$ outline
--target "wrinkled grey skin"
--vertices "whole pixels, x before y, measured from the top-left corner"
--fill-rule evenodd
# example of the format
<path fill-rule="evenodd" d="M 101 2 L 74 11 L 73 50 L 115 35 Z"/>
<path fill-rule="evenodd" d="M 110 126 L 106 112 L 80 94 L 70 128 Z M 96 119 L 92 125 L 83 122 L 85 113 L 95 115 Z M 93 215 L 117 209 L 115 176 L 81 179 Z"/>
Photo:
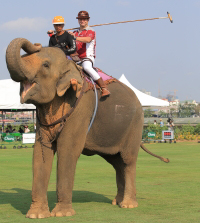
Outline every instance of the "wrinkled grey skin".
<path fill-rule="evenodd" d="M 33 154 L 33 174 L 32 203 L 26 217 L 31 218 L 44 218 L 52 216 L 70 216 L 76 214 L 72 207 L 72 193 L 76 164 L 81 153 L 85 155 L 91 155 L 98 154 L 114 167 L 116 171 L 117 194 L 112 203 L 114 205 L 118 204 L 121 208 L 132 208 L 137 207 L 135 182 L 136 170 L 136 162 L 142 136 L 143 116 L 141 105 L 138 100 L 133 91 L 121 83 L 115 82 L 108 86 L 111 93 L 110 97 L 103 99 L 99 99 L 99 105 L 96 117 L 89 133 L 87 134 L 88 128 L 94 109 L 95 99 L 93 90 L 85 93 L 74 111 L 67 120 L 65 125 L 57 139 L 52 143 L 50 148 L 41 144 L 39 137 L 39 132 L 45 129 L 37 123 L 36 137 L 36 141 Z M 50 123 L 56 120 L 62 116 L 59 108 L 64 106 L 64 113 L 67 113 L 75 101 L 79 94 L 82 86 L 82 78 L 79 70 L 75 64 L 71 61 L 67 61 L 65 55 L 60 49 L 54 48 L 41 48 L 41 46 L 35 46 L 25 39 L 18 38 L 13 40 L 7 48 L 6 59 L 8 69 L 13 80 L 21 83 L 21 87 L 20 94 L 22 103 L 32 103 L 36 105 L 39 112 L 40 118 L 44 123 Z M 57 151 L 57 203 L 54 209 L 50 212 L 48 207 L 47 194 L 47 189 L 51 171 L 53 158 Z M 20 50 L 22 48 L 28 53 L 24 56 L 20 58 Z M 78 80 L 77 88 L 73 88 L 72 78 Z M 58 130 L 59 124 L 53 129 Z M 47 128 L 47 132 L 52 130 Z"/>

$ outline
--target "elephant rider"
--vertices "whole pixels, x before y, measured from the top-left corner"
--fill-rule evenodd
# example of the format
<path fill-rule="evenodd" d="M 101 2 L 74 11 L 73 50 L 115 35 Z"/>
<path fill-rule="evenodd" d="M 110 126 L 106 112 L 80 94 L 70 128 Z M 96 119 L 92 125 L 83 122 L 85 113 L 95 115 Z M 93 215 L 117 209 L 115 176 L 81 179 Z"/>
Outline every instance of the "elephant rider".
<path fill-rule="evenodd" d="M 76 40 L 77 52 L 79 56 L 82 61 L 81 65 L 82 65 L 84 71 L 86 71 L 100 88 L 102 92 L 101 97 L 105 97 L 110 95 L 110 93 L 105 84 L 103 80 L 99 75 L 94 69 L 93 66 L 95 60 L 96 54 L 95 56 L 96 40 L 96 32 L 88 25 L 90 17 L 87 11 L 81 11 L 78 13 L 78 17 L 76 17 L 80 26 L 80 28 L 79 29 L 74 31 L 75 32 L 69 32 L 75 39 Z"/>
<path fill-rule="evenodd" d="M 52 25 L 53 24 L 56 31 L 56 34 L 54 35 L 52 30 L 50 30 L 48 31 L 50 38 L 49 43 L 49 47 L 57 47 L 63 50 L 63 51 L 66 55 L 68 59 L 72 59 L 68 56 L 73 53 L 76 52 L 76 42 L 72 36 L 67 32 L 66 33 L 63 29 L 65 22 L 63 17 L 61 16 L 55 16 L 52 21 Z"/>

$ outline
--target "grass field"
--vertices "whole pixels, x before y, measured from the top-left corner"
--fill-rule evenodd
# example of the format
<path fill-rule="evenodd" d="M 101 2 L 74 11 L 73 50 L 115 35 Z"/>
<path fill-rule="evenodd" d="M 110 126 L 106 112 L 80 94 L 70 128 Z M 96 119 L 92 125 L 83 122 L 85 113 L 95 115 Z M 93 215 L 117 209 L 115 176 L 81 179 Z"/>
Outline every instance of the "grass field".
<path fill-rule="evenodd" d="M 155 158 L 140 150 L 137 165 L 137 199 L 140 207 L 133 209 L 122 209 L 117 206 L 112 206 L 111 201 L 115 197 L 116 193 L 115 173 L 112 167 L 101 158 L 97 156 L 90 157 L 82 156 L 78 161 L 73 194 L 73 207 L 76 211 L 76 215 L 71 217 L 40 219 L 26 219 L 25 216 L 29 208 L 31 201 L 32 173 L 32 149 L 12 149 L 0 150 L 0 222 L 43 222 L 106 222 L 111 222 L 115 223 L 122 222 L 145 223 L 155 223 L 160 222 L 165 223 L 172 222 L 179 223 L 200 222 L 200 144 L 192 142 L 182 142 L 174 144 L 148 144 L 147 146 L 152 152 L 170 159 L 170 163 L 166 164 Z M 52 211 L 56 201 L 56 158 L 55 156 L 54 164 L 48 190 L 49 206 Z"/>

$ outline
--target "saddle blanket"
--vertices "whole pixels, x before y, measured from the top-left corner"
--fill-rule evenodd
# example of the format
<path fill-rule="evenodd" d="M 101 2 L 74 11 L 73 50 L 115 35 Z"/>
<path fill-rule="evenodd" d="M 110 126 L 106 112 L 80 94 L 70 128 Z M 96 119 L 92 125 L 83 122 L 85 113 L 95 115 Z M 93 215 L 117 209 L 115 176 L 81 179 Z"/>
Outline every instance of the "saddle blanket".
<path fill-rule="evenodd" d="M 113 82 L 117 82 L 117 79 L 112 77 L 112 76 L 109 75 L 104 72 L 98 68 L 95 67 L 94 69 L 96 70 L 99 75 L 103 80 L 106 85 L 107 85 Z M 87 77 L 86 78 L 87 83 L 88 81 L 88 86 L 86 90 L 84 91 L 87 92 L 89 90 L 94 90 L 94 87 L 90 79 L 91 78 L 88 78 L 89 75 L 85 72 L 83 73 L 85 73 Z M 99 89 L 99 87 L 96 83 L 96 88 Z"/>
<path fill-rule="evenodd" d="M 113 79 L 115 79 L 111 76 L 110 76 L 98 68 L 94 67 L 94 68 L 102 79 L 104 80 L 102 81 L 105 81 Z M 89 78 L 88 77 L 86 78 L 87 82 L 91 82 Z M 88 76 L 89 76 L 85 71 L 84 73 Z"/>

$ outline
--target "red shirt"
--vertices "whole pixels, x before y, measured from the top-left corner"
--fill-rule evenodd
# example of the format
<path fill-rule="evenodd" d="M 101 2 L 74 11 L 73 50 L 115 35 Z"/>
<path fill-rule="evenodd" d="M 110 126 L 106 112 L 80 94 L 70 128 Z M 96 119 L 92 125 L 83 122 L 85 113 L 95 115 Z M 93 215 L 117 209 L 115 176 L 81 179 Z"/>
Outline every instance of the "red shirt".
<path fill-rule="evenodd" d="M 84 43 L 77 40 L 76 42 L 77 52 L 78 53 L 80 58 L 93 57 L 95 58 L 96 56 L 96 51 L 95 53 L 96 47 L 96 33 L 92 28 L 88 26 L 87 28 L 81 31 L 79 30 L 75 30 L 74 32 L 76 37 L 91 37 L 92 41 L 89 43 Z"/>

